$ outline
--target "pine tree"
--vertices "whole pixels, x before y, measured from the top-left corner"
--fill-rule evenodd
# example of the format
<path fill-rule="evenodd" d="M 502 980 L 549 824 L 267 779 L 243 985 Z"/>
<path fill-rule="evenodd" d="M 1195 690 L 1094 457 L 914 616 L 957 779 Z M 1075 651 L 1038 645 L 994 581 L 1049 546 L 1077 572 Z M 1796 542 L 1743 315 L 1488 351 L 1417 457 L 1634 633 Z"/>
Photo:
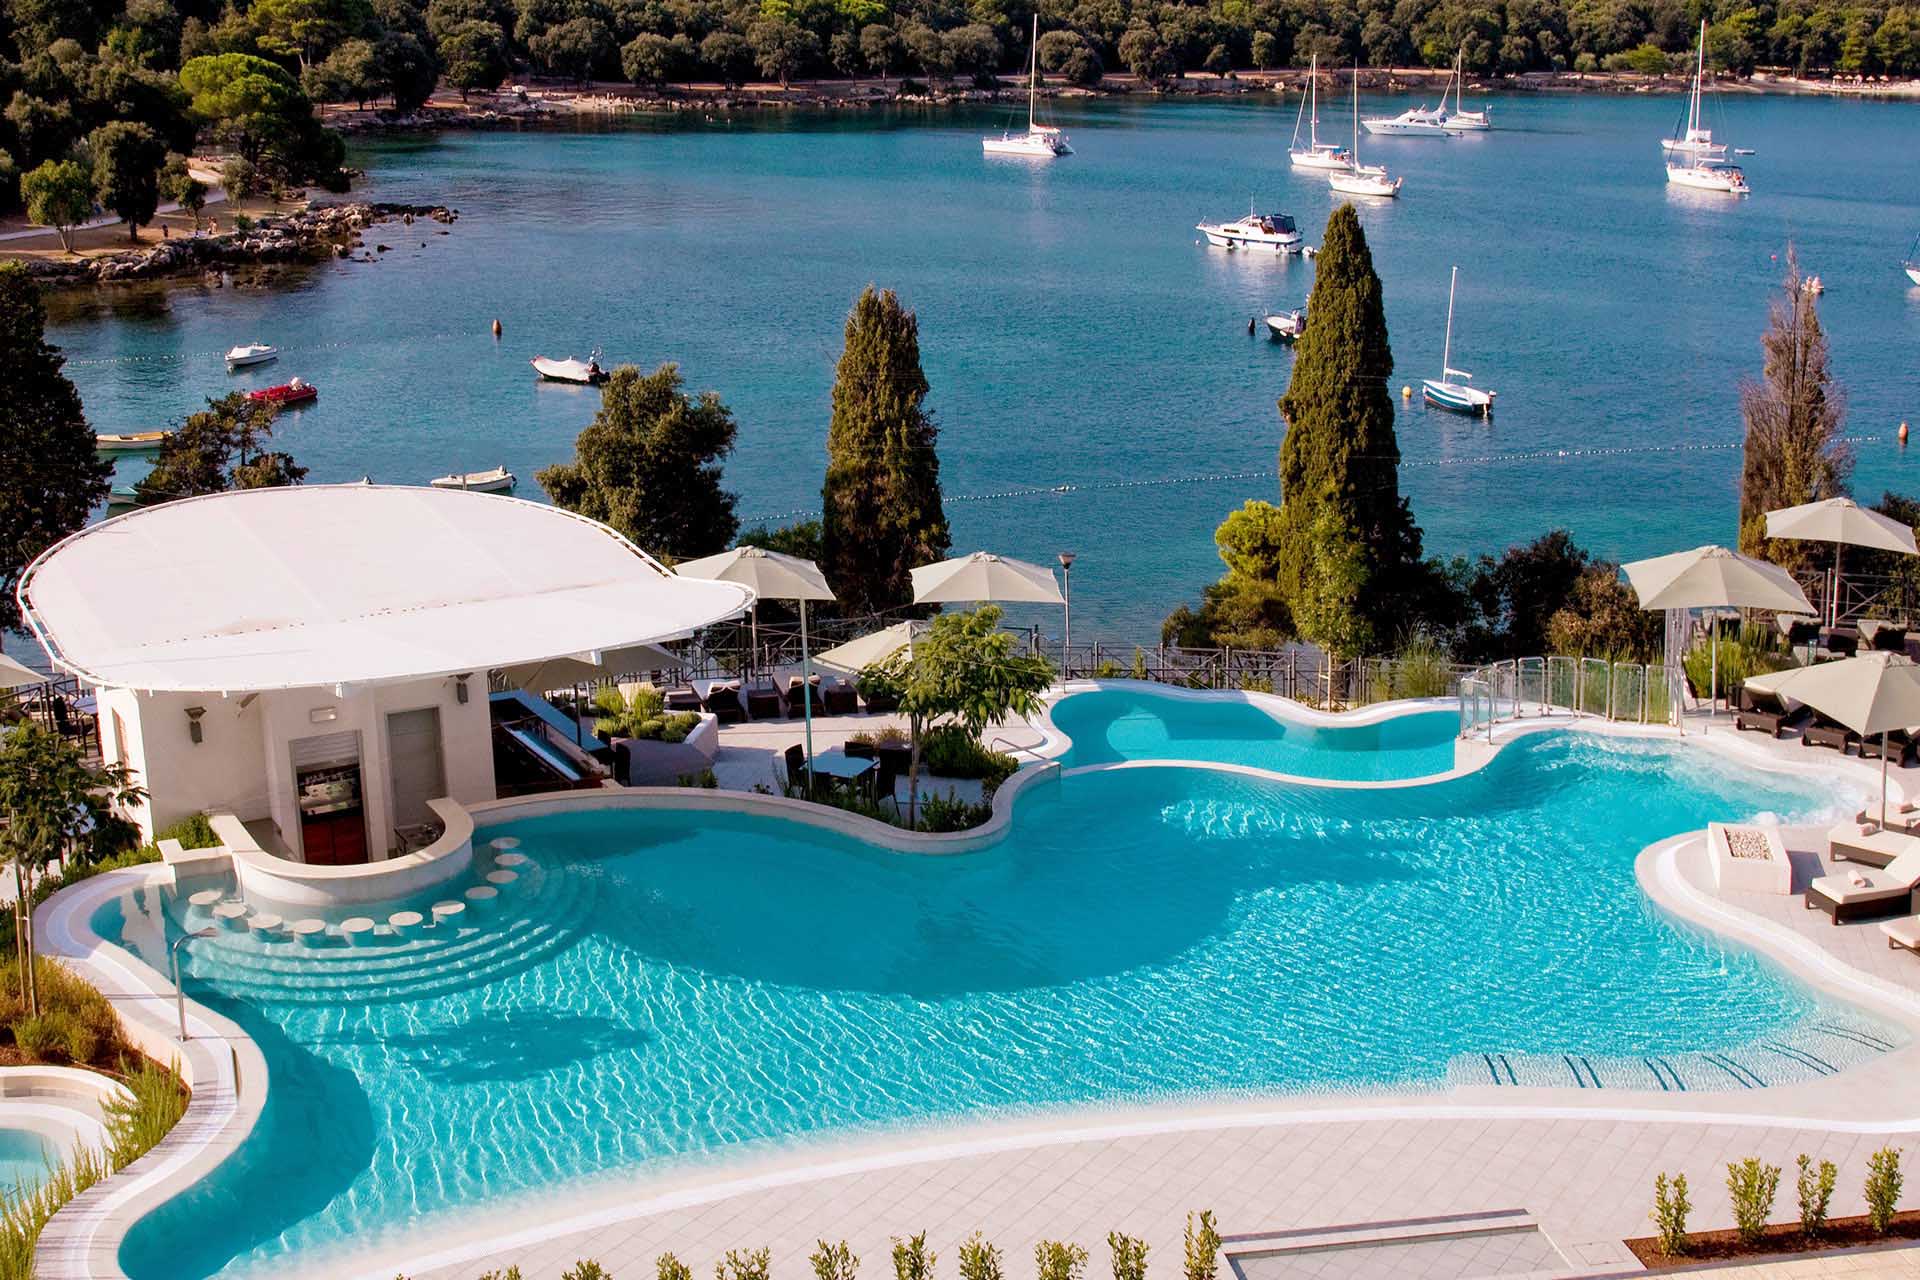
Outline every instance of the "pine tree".
<path fill-rule="evenodd" d="M 732 414 L 713 391 L 687 397 L 677 365 L 668 362 L 649 375 L 630 365 L 615 369 L 603 389 L 601 409 L 577 439 L 575 461 L 541 469 L 536 478 L 557 506 L 608 524 L 649 553 L 670 560 L 695 558 L 728 549 L 738 528 L 734 494 L 722 488 L 722 461 L 732 450 L 737 428 Z"/>
<path fill-rule="evenodd" d="M 1290 600 L 1313 602 L 1294 619 L 1306 637 L 1348 656 L 1373 641 L 1386 640 L 1402 595 L 1421 590 L 1421 534 L 1398 487 L 1399 454 L 1388 382 L 1393 368 L 1380 285 L 1358 216 L 1349 203 L 1332 213 L 1316 263 L 1316 282 L 1308 303 L 1309 323 L 1298 344 L 1290 386 L 1278 405 L 1288 428 L 1278 456 L 1284 527 L 1277 574 L 1281 593 Z M 1319 561 L 1325 556 L 1338 561 L 1337 590 Z"/>
<path fill-rule="evenodd" d="M 1762 379 L 1744 382 L 1739 390 L 1746 433 L 1743 454 L 1739 537 L 1740 551 L 1793 567 L 1807 554 L 1806 544 L 1788 540 L 1768 540 L 1765 535 L 1765 512 L 1845 494 L 1853 460 L 1851 447 L 1840 437 L 1845 417 L 1845 390 L 1831 380 L 1828 344 L 1817 314 L 1816 296 L 1805 289 L 1794 250 L 1789 246 L 1787 272 L 1761 341 L 1763 356 Z"/>
<path fill-rule="evenodd" d="M 936 426 L 922 407 L 929 387 L 921 367 L 916 316 L 901 306 L 893 293 L 868 287 L 857 299 L 846 323 L 844 351 L 837 369 L 828 442 L 828 465 L 823 490 L 823 569 L 845 613 L 858 614 L 900 607 L 912 601 L 910 569 L 944 558 L 951 544 L 941 499 Z"/>
<path fill-rule="evenodd" d="M 107 499 L 112 465 L 96 455 L 93 432 L 86 421 L 78 392 L 62 372 L 63 356 L 44 339 L 45 315 L 38 287 L 19 263 L 0 264 L 0 629 L 15 629 L 21 624 L 14 590 L 27 564 L 49 545 L 82 526 L 93 508 Z"/>

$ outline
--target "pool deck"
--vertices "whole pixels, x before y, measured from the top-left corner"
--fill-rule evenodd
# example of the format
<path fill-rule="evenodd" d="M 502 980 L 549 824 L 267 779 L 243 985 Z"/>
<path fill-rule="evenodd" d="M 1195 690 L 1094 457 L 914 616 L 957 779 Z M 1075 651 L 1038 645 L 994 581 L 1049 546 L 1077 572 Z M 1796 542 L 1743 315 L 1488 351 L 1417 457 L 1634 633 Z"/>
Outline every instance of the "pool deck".
<path fill-rule="evenodd" d="M 1730 1224 L 1723 1166 L 1752 1154 L 1787 1169 L 1774 1219 L 1791 1218 L 1794 1157 L 1802 1151 L 1840 1166 L 1835 1216 L 1862 1212 L 1860 1185 L 1869 1153 L 1891 1141 L 1920 1159 L 1920 1044 L 1810 1083 L 1739 1092 L 1655 1094 L 1630 1091 L 1469 1087 L 1429 1093 L 1316 1096 L 1077 1111 L 1041 1119 L 974 1123 L 817 1143 L 690 1173 L 606 1181 L 521 1208 L 490 1207 L 484 1233 L 446 1229 L 364 1258 L 367 1280 L 403 1272 L 417 1280 L 465 1280 L 490 1268 L 519 1264 L 529 1277 L 551 1275 L 580 1258 L 595 1258 L 617 1275 L 650 1275 L 657 1255 L 671 1249 L 698 1271 L 732 1248 L 771 1247 L 776 1275 L 803 1275 L 816 1240 L 846 1238 L 870 1270 L 884 1269 L 891 1237 L 924 1230 L 949 1267 L 959 1243 L 978 1229 L 1004 1249 L 1009 1271 L 1022 1274 L 1039 1239 L 1073 1239 L 1089 1250 L 1091 1275 L 1105 1270 L 1107 1231 L 1121 1230 L 1148 1240 L 1158 1275 L 1177 1269 L 1185 1212 L 1211 1207 L 1228 1239 L 1251 1234 L 1502 1210 L 1531 1214 L 1577 1276 L 1640 1272 L 1622 1239 L 1648 1234 L 1652 1178 L 1658 1171 L 1687 1172 L 1699 1229 Z M 1663 907 L 1758 945 L 1803 980 L 1920 1034 L 1920 958 L 1888 949 L 1875 922 L 1837 926 L 1802 905 L 1797 891 L 1823 870 L 1822 828 L 1789 828 L 1796 895 L 1720 893 L 1713 888 L 1701 833 L 1660 843 L 1641 855 L 1641 884 Z M 1840 770 L 1856 785 L 1878 787 L 1877 767 L 1797 745 L 1693 721 L 1688 731 L 1711 748 L 1779 768 Z M 1827 1255 L 1733 1269 L 1751 1276 L 1920 1275 L 1920 1249 Z M 1567 721 L 1551 718 L 1497 728 L 1495 743 Z M 1633 732 L 1583 720 L 1578 727 L 1606 733 Z M 1470 745 L 1460 763 L 1470 769 L 1485 757 Z"/>

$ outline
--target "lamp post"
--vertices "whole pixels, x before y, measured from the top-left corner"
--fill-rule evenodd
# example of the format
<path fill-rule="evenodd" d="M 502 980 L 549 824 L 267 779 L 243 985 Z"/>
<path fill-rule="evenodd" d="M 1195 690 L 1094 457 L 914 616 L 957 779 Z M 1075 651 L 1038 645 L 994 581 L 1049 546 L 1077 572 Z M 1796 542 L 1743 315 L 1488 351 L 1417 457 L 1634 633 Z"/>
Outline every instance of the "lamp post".
<path fill-rule="evenodd" d="M 1071 630 L 1070 579 L 1071 568 L 1076 558 L 1076 553 L 1069 551 L 1058 552 L 1057 559 L 1062 568 L 1063 580 L 1063 615 L 1064 625 L 1062 677 L 1065 678 L 1070 664 Z"/>
<path fill-rule="evenodd" d="M 212 936 L 215 931 L 211 927 L 183 934 L 172 943 L 169 949 L 173 980 L 176 990 L 176 1004 L 180 1038 L 183 1042 L 190 1038 L 187 1028 L 184 1007 L 184 993 L 179 960 L 179 947 L 191 938 L 203 938 Z"/>

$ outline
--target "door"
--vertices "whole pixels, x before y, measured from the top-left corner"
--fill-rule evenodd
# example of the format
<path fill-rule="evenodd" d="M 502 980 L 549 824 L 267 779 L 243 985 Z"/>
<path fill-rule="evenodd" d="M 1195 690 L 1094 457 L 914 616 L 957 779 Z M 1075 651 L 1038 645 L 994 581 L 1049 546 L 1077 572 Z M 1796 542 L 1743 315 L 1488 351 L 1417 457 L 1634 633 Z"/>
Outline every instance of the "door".
<path fill-rule="evenodd" d="M 429 823 L 435 819 L 426 802 L 446 796 L 439 710 L 434 707 L 388 714 L 387 726 L 394 827 L 401 828 Z"/>

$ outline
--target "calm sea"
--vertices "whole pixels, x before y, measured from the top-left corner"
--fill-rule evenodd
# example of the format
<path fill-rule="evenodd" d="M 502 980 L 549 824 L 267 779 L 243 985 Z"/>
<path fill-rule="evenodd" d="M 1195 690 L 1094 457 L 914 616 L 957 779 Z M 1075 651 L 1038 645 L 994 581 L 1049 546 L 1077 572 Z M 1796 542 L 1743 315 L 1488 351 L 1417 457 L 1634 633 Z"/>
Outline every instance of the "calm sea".
<path fill-rule="evenodd" d="M 1059 107 L 1078 154 L 1051 164 L 983 159 L 977 140 L 1001 112 L 648 123 L 598 132 L 465 134 L 359 143 L 374 197 L 457 205 L 455 228 L 383 226 L 368 238 L 393 247 L 374 264 L 331 263 L 275 290 L 176 288 L 106 296 L 63 307 L 55 330 L 97 430 L 151 428 L 230 388 L 304 377 L 323 389 L 318 405 L 283 419 L 284 442 L 318 479 L 407 482 L 505 463 L 534 496 L 533 471 L 567 455 L 597 393 L 536 385 L 526 360 L 603 349 L 611 362 L 679 361 L 692 388 L 718 390 L 742 427 L 727 473 L 747 521 L 792 519 L 817 505 L 832 375 L 848 303 L 868 281 L 895 288 L 918 313 L 956 545 L 1042 560 L 1073 550 L 1077 634 L 1138 639 L 1218 572 L 1211 530 L 1245 498 L 1269 498 L 1290 352 L 1245 332 L 1249 317 L 1305 299 L 1312 262 L 1231 255 L 1196 245 L 1193 223 L 1259 207 L 1294 213 L 1314 244 L 1334 203 L 1322 180 L 1287 168 L 1293 108 L 1247 102 L 1147 106 L 1107 101 Z M 1399 418 L 1404 485 L 1433 552 L 1478 553 L 1563 525 L 1599 553 L 1630 558 L 1734 537 L 1739 379 L 1758 372 L 1758 337 L 1789 240 L 1828 287 L 1822 310 L 1860 444 L 1855 491 L 1920 490 L 1920 450 L 1893 442 L 1899 420 L 1920 418 L 1920 296 L 1897 267 L 1920 225 L 1920 111 L 1895 104 L 1732 97 L 1712 123 L 1739 147 L 1756 194 L 1742 201 L 1667 188 L 1656 150 L 1678 98 L 1497 97 L 1493 134 L 1450 141 L 1362 139 L 1363 154 L 1407 175 L 1403 198 L 1362 210 L 1384 285 L 1400 386 L 1439 373 L 1450 266 L 1461 268 L 1453 361 L 1500 394 L 1491 424 L 1405 404 Z M 284 346 L 277 368 L 229 378 L 218 353 L 255 338 Z"/>

